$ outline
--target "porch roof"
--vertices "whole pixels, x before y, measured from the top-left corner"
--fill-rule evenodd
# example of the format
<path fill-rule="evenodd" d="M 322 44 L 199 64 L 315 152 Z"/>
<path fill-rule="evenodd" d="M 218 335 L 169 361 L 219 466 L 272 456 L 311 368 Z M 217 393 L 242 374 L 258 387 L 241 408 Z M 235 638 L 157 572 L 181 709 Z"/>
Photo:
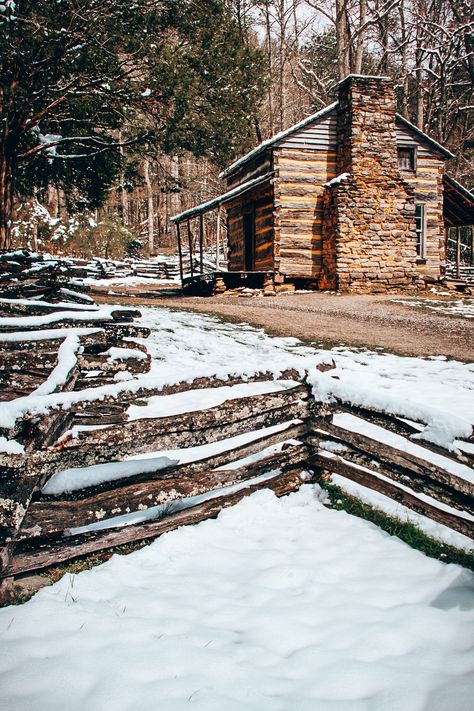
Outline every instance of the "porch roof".
<path fill-rule="evenodd" d="M 170 218 L 173 223 L 178 223 L 209 211 L 218 206 L 234 198 L 267 181 L 273 176 L 274 172 L 272 171 L 248 181 L 208 201 L 180 213 Z"/>
<path fill-rule="evenodd" d="M 446 175 L 443 177 L 444 199 L 443 214 L 446 225 L 454 227 L 474 225 L 474 194 L 451 177 Z"/>

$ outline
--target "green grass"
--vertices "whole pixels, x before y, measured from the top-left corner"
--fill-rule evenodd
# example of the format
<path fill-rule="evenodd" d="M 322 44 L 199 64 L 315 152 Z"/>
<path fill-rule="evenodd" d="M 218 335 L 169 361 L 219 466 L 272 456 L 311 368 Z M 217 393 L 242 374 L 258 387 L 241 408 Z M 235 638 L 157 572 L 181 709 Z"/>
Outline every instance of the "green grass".
<path fill-rule="evenodd" d="M 152 543 L 154 539 L 146 539 L 142 541 L 133 542 L 105 550 L 95 554 L 89 554 L 83 557 L 54 566 L 52 566 L 46 570 L 46 574 L 49 579 L 53 583 L 61 579 L 65 573 L 76 574 L 88 570 L 107 561 L 115 554 L 129 554 Z"/>
<path fill-rule="evenodd" d="M 446 563 L 455 563 L 474 572 L 474 553 L 469 553 L 438 541 L 423 533 L 418 527 L 411 523 L 402 521 L 364 503 L 355 497 L 349 495 L 340 488 L 326 481 L 320 483 L 330 496 L 332 509 L 343 510 L 350 514 L 360 517 L 375 524 L 391 535 L 399 538 L 413 548 L 422 552 L 431 557 Z"/>

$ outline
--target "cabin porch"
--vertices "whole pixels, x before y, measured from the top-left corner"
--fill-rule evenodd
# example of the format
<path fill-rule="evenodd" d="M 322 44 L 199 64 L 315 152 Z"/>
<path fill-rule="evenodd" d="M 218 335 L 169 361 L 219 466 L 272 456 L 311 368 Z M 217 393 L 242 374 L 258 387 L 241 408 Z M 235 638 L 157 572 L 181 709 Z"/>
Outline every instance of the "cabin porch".
<path fill-rule="evenodd" d="M 444 175 L 443 185 L 444 189 L 444 207 L 443 212 L 446 237 L 446 277 L 460 287 L 464 284 L 474 284 L 474 195 L 453 179 Z"/>
<path fill-rule="evenodd" d="M 207 202 L 176 215 L 172 220 L 176 225 L 181 280 L 184 288 L 194 293 L 211 293 L 239 287 L 262 288 L 268 280 L 273 281 L 273 186 L 271 181 L 272 173 L 267 173 L 244 183 Z M 209 250 L 210 242 L 208 233 L 209 213 L 215 213 L 215 247 Z M 225 220 L 220 210 L 225 205 Z M 212 264 L 208 258 L 210 250 L 213 256 Z"/>

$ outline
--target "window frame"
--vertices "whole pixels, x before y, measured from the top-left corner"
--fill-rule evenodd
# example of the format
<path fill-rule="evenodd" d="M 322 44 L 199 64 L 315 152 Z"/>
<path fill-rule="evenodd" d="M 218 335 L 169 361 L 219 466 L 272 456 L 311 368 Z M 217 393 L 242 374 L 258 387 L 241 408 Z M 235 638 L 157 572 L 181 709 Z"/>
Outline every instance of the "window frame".
<path fill-rule="evenodd" d="M 426 204 L 424 203 L 415 203 L 415 229 L 417 237 L 416 250 L 417 260 L 426 260 Z M 420 214 L 418 214 L 418 210 L 420 210 Z"/>
<path fill-rule="evenodd" d="M 397 145 L 397 159 L 399 170 L 403 172 L 416 172 L 417 164 L 417 150 L 416 146 L 406 145 Z M 409 167 L 403 167 L 401 164 L 400 155 L 401 151 L 406 151 L 410 153 Z"/>

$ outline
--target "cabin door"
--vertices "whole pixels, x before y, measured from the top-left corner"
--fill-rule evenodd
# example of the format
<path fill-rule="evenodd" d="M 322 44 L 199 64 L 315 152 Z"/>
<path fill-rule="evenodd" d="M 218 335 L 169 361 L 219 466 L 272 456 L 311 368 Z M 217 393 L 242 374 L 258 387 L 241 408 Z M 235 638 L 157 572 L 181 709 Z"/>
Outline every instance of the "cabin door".
<path fill-rule="evenodd" d="M 244 215 L 244 265 L 245 271 L 253 271 L 255 262 L 255 223 L 254 210 L 245 214 Z"/>

